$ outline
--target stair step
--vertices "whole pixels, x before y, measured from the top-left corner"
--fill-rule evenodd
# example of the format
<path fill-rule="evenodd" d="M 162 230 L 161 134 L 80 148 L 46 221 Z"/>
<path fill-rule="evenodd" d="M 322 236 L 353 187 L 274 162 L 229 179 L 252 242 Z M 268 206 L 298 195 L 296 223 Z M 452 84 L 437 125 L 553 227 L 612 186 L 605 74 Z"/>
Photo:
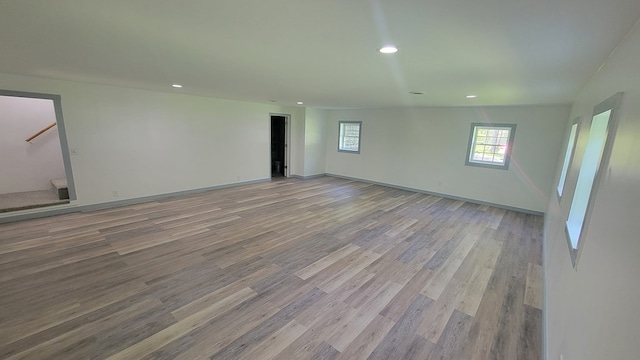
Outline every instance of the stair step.
<path fill-rule="evenodd" d="M 56 192 L 58 194 L 58 198 L 61 200 L 65 200 L 69 199 L 68 187 L 67 180 L 66 178 L 62 178 L 60 179 L 52 179 L 51 181 L 53 188 Z"/>
<path fill-rule="evenodd" d="M 0 214 L 3 213 L 30 209 L 64 204 L 68 204 L 70 200 L 59 200 L 56 192 L 49 190 L 39 190 L 34 191 L 0 194 Z"/>

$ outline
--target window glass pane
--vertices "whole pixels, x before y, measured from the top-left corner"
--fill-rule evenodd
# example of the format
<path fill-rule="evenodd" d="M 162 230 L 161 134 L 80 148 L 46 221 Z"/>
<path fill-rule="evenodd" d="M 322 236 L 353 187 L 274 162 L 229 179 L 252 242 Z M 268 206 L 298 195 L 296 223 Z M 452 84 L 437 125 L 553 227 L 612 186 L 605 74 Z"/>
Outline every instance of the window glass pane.
<path fill-rule="evenodd" d="M 359 152 L 359 146 L 360 130 L 361 124 L 358 122 L 339 122 L 339 140 L 338 151 Z"/>
<path fill-rule="evenodd" d="M 582 228 L 588 205 L 594 180 L 598 169 L 606 141 L 607 130 L 611 109 L 593 117 L 588 139 L 579 173 L 575 191 L 567 222 L 566 223 L 570 241 L 574 249 L 577 249 L 578 242 Z"/>
<path fill-rule="evenodd" d="M 565 155 L 560 177 L 557 190 L 559 196 L 562 196 L 569 164 L 573 153 L 578 124 L 577 123 L 572 125 L 570 134 Z"/>
<path fill-rule="evenodd" d="M 515 129 L 515 125 L 504 125 L 492 127 L 472 125 L 472 135 L 469 146 L 469 156 L 467 160 L 467 164 L 493 165 L 499 167 L 507 168 L 508 146 L 511 136 L 512 129 Z"/>

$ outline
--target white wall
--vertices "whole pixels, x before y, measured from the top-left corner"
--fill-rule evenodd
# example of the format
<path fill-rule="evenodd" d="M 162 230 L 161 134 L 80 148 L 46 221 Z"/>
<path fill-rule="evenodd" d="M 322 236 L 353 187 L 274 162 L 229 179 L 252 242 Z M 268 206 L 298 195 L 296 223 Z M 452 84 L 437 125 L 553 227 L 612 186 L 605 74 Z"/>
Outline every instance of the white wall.
<path fill-rule="evenodd" d="M 311 176 L 325 173 L 326 163 L 325 153 L 326 129 L 324 115 L 324 111 L 320 109 L 306 108 L 305 125 L 305 145 L 304 176 Z"/>
<path fill-rule="evenodd" d="M 305 131 L 305 108 L 296 108 L 297 121 L 293 121 L 290 127 L 289 144 L 288 150 L 290 155 L 290 162 L 289 175 L 298 176 L 304 176 L 304 170 L 305 172 L 304 163 Z"/>
<path fill-rule="evenodd" d="M 381 109 L 373 110 L 327 110 L 326 173 L 365 179 L 534 211 L 544 212 L 548 203 L 548 198 L 569 110 L 568 106 L 520 106 L 516 107 L 483 107 Z M 511 163 L 507 171 L 465 165 L 465 161 L 471 125 L 475 122 L 510 123 L 517 124 Z M 337 152 L 338 124 L 340 120 L 362 121 L 361 154 Z"/>
<path fill-rule="evenodd" d="M 4 96 L 0 96 L 0 174 L 0 194 L 38 190 L 51 189 L 51 179 L 65 178 L 65 173 L 57 127 L 52 128 L 29 143 L 24 140 L 33 135 L 56 121 L 54 109 L 52 100 Z"/>
<path fill-rule="evenodd" d="M 20 76 L 0 74 L 0 86 L 6 90 L 36 92 L 62 95 L 63 112 L 69 146 L 78 153 L 71 158 L 79 205 L 84 205 L 140 197 L 269 178 L 270 174 L 270 113 L 290 114 L 294 131 L 304 120 L 304 109 L 300 108 L 232 101 L 185 95 L 174 92 L 158 92 Z M 304 143 L 292 141 L 292 155 L 299 151 L 303 157 Z M 297 159 L 294 155 L 292 173 L 302 173 L 304 168 L 296 168 Z M 119 193 L 117 198 L 112 195 L 115 190 Z"/>
<path fill-rule="evenodd" d="M 588 227 L 577 269 L 573 269 L 564 232 L 564 223 L 570 206 L 569 201 L 575 187 L 579 162 L 575 162 L 567 177 L 568 181 L 561 205 L 554 196 L 549 202 L 544 242 L 546 292 L 546 320 L 547 360 L 557 360 L 561 354 L 565 360 L 637 359 L 640 347 L 640 282 L 637 277 L 640 273 L 640 160 L 640 75 L 638 64 L 640 57 L 640 27 L 636 26 L 630 35 L 623 41 L 609 60 L 584 88 L 573 106 L 570 119 L 581 117 L 589 123 L 594 107 L 618 91 L 624 92 L 618 116 L 618 127 L 610 160 L 598 189 L 596 201 Z M 583 131 L 577 153 L 583 153 L 587 133 Z M 559 159 L 555 179 L 557 183 L 561 165 Z M 567 122 L 564 141 L 567 141 L 570 123 Z"/>

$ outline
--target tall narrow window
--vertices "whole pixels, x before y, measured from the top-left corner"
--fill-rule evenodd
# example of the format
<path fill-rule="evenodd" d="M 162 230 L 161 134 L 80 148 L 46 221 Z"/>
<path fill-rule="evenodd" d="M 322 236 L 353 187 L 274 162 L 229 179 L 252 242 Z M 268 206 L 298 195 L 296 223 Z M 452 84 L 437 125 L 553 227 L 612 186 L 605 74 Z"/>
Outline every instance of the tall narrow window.
<path fill-rule="evenodd" d="M 484 124 L 472 124 L 467 154 L 466 165 L 479 166 L 503 169 L 508 169 L 510 159 L 510 155 L 516 128 L 516 124 L 498 124 L 489 126 Z"/>
<path fill-rule="evenodd" d="M 612 145 L 615 127 L 615 118 L 614 114 L 621 98 L 620 92 L 600 104 L 595 108 L 584 153 L 577 180 L 570 209 L 566 223 L 566 231 L 570 248 L 571 256 L 574 266 L 577 262 L 578 252 L 585 235 L 589 216 L 597 191 L 602 165 L 606 161 Z"/>
<path fill-rule="evenodd" d="M 361 122 L 347 121 L 339 121 L 339 142 L 338 151 L 343 152 L 356 153 L 360 153 Z"/>
<path fill-rule="evenodd" d="M 565 185 L 567 172 L 570 164 L 575 147 L 575 142 L 578 126 L 577 122 L 572 125 L 568 141 L 566 150 L 562 169 L 558 185 L 557 190 L 558 197 L 562 197 L 563 191 Z"/>
<path fill-rule="evenodd" d="M 577 248 L 578 241 L 582 230 L 583 223 L 586 213 L 590 196 L 594 182 L 602 156 L 606 140 L 608 124 L 610 116 L 611 110 L 609 110 L 593 117 L 592 123 L 590 128 L 588 140 L 579 173 L 577 183 L 568 218 L 566 225 L 571 243 L 573 248 Z"/>

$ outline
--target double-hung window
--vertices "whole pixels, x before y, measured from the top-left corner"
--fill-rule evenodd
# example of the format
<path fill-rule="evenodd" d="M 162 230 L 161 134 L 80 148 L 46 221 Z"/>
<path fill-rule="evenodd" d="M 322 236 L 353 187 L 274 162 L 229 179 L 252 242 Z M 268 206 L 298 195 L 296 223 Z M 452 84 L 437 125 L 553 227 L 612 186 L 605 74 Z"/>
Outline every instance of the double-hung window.
<path fill-rule="evenodd" d="M 467 156 L 466 161 L 466 165 L 487 167 L 502 169 L 508 169 L 513 141 L 515 134 L 516 124 L 496 124 L 492 125 L 473 123 L 471 127 Z"/>
<path fill-rule="evenodd" d="M 361 129 L 362 121 L 339 121 L 339 140 L 338 151 L 343 152 L 356 153 L 360 153 L 360 145 Z"/>

